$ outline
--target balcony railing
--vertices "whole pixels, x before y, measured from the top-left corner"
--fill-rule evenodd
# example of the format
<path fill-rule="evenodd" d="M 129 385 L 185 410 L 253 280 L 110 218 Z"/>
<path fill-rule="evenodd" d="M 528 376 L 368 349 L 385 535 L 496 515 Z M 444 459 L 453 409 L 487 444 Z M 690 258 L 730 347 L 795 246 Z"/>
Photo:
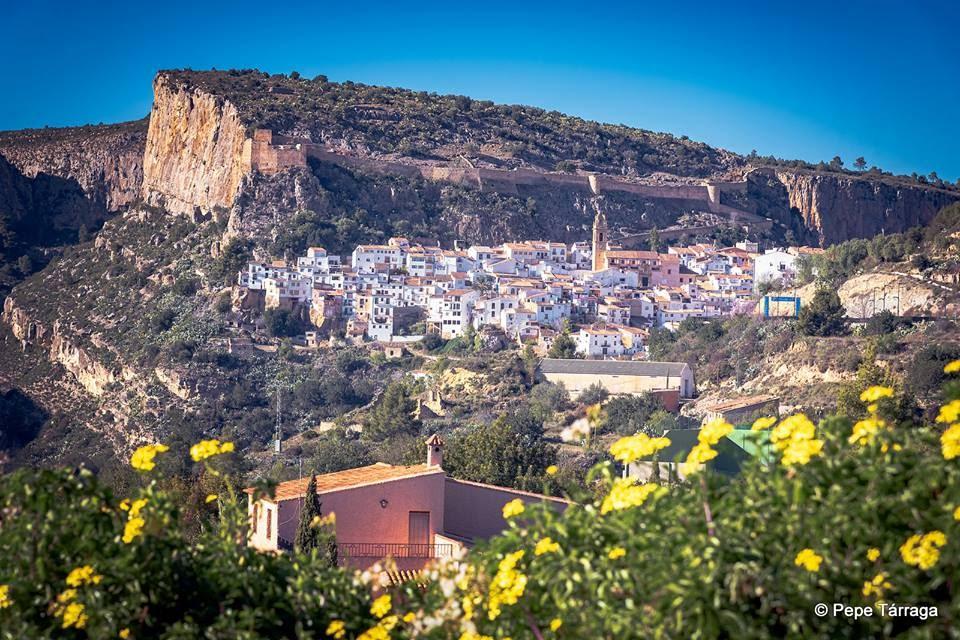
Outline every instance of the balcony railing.
<path fill-rule="evenodd" d="M 453 545 L 449 543 L 429 544 L 380 543 L 337 543 L 339 558 L 385 558 L 389 556 L 395 558 L 429 558 L 450 557 L 453 553 Z"/>

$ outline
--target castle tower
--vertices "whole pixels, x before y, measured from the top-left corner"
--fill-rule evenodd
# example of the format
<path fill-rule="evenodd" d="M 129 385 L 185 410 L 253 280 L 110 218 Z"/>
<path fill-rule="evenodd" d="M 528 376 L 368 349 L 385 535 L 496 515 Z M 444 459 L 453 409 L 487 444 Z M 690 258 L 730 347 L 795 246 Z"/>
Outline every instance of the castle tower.
<path fill-rule="evenodd" d="M 606 253 L 608 249 L 609 243 L 607 220 L 599 202 L 595 201 L 596 215 L 593 224 L 592 244 L 593 260 L 593 271 L 599 271 L 606 268 Z"/>
<path fill-rule="evenodd" d="M 427 448 L 427 467 L 442 467 L 443 450 L 444 442 L 442 438 L 437 434 L 433 434 L 426 442 Z"/>

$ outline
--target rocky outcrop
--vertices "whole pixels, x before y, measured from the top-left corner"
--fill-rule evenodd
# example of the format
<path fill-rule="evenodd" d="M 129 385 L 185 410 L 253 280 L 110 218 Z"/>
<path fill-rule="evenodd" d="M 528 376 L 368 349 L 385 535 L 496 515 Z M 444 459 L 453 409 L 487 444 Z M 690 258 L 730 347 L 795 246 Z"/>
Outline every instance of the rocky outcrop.
<path fill-rule="evenodd" d="M 163 207 L 169 211 L 193 216 L 205 215 L 218 208 L 229 209 L 233 204 L 244 176 L 249 172 L 249 143 L 245 128 L 234 105 L 221 98 L 177 82 L 162 72 L 154 80 L 154 101 L 146 141 L 143 163 L 143 199 L 150 204 Z M 245 143 L 248 157 L 244 160 Z"/>
<path fill-rule="evenodd" d="M 806 227 L 818 234 L 820 245 L 825 246 L 853 238 L 869 238 L 881 233 L 898 233 L 913 227 L 927 225 L 940 209 L 960 199 L 960 193 L 928 187 L 913 186 L 864 177 L 785 171 L 776 171 L 776 177 L 785 186 L 789 207 L 799 212 Z"/>
<path fill-rule="evenodd" d="M 125 207 L 139 197 L 143 174 L 142 163 L 147 123 L 146 119 L 122 124 L 0 132 L 0 153 L 27 178 L 54 177 L 77 185 L 96 208 L 110 213 Z"/>
<path fill-rule="evenodd" d="M 102 396 L 111 384 L 126 376 L 100 362 L 68 335 L 59 321 L 55 321 L 51 328 L 33 319 L 25 310 L 18 307 L 13 297 L 7 297 L 4 302 L 3 314 L 0 320 L 9 327 L 14 336 L 19 339 L 25 348 L 29 344 L 36 346 L 47 347 L 50 361 L 62 365 L 88 393 L 95 397 Z"/>

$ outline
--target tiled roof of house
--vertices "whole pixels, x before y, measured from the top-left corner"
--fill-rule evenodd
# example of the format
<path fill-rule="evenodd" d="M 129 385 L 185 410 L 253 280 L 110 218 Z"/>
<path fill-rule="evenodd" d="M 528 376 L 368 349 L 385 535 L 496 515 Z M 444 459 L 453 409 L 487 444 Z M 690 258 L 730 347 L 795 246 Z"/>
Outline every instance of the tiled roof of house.
<path fill-rule="evenodd" d="M 372 465 L 331 473 L 316 476 L 317 484 L 317 490 L 319 494 L 356 487 L 376 484 L 420 476 L 445 473 L 440 467 L 430 466 L 423 464 L 408 466 L 396 466 L 383 463 L 377 463 Z M 284 482 L 277 485 L 274 502 L 302 497 L 305 495 L 310 478 L 306 477 L 301 479 Z M 252 488 L 247 488 L 246 493 L 252 493 Z"/>

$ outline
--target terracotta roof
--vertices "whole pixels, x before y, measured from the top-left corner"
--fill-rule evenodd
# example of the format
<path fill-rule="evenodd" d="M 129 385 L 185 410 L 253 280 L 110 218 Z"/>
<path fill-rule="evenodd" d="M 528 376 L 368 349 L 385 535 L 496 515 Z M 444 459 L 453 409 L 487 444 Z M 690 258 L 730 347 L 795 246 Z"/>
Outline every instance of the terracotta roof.
<path fill-rule="evenodd" d="M 318 494 L 357 487 L 382 483 L 425 475 L 438 474 L 444 474 L 443 470 L 438 467 L 429 467 L 425 464 L 406 466 L 396 466 L 383 463 L 377 463 L 372 465 L 331 473 L 316 476 Z M 303 497 L 310 479 L 306 477 L 301 479 L 278 483 L 273 502 Z M 246 493 L 253 493 L 253 488 L 246 488 Z"/>

